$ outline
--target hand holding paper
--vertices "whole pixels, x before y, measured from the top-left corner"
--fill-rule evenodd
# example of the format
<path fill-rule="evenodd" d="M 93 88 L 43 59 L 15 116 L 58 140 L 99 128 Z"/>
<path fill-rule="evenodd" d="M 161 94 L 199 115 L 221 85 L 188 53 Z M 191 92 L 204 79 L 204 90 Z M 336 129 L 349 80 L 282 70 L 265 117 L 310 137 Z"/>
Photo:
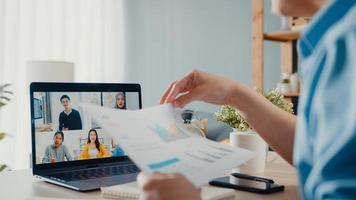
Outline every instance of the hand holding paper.
<path fill-rule="evenodd" d="M 178 111 L 169 104 L 136 111 L 124 110 L 118 110 L 90 105 L 83 105 L 84 111 L 89 113 L 111 136 L 117 140 L 120 145 L 129 156 L 138 166 L 142 171 L 149 172 L 159 171 L 165 173 L 181 173 L 191 181 L 194 185 L 199 186 L 206 184 L 212 179 L 222 175 L 231 169 L 246 162 L 253 157 L 253 153 L 245 149 L 235 148 L 215 142 L 209 140 L 198 136 L 185 127 Z"/>

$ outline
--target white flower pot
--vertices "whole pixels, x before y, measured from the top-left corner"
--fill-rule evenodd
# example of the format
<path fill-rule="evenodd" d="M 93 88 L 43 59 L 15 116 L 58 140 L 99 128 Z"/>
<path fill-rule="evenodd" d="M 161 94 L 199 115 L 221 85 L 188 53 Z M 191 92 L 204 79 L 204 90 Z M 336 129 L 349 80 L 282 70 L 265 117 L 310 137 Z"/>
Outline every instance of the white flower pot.
<path fill-rule="evenodd" d="M 277 83 L 277 89 L 282 93 L 290 93 L 291 91 L 291 87 L 289 83 Z"/>
<path fill-rule="evenodd" d="M 290 78 L 290 82 L 291 92 L 295 93 L 299 92 L 299 75 L 296 73 L 295 73 L 291 75 Z"/>
<path fill-rule="evenodd" d="M 245 164 L 237 168 L 233 169 L 233 172 L 246 173 L 259 173 L 264 171 L 268 150 L 268 146 L 266 142 L 255 132 L 250 130 L 250 131 L 243 132 L 235 131 L 230 133 L 230 145 L 236 147 L 243 148 L 251 151 L 255 153 L 256 155 L 253 159 L 249 161 Z"/>

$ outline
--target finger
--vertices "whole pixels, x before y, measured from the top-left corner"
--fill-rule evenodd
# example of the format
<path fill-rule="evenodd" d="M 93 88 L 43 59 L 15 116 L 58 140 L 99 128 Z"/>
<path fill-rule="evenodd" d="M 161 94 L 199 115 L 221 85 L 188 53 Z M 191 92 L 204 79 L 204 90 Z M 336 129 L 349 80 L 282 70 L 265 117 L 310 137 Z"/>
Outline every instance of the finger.
<path fill-rule="evenodd" d="M 160 173 L 156 172 L 152 174 L 150 174 L 140 173 L 137 179 L 139 187 L 143 190 L 145 191 L 154 190 L 158 189 L 162 184 L 163 180 L 165 179 L 167 175 Z"/>
<path fill-rule="evenodd" d="M 180 96 L 172 102 L 172 104 L 173 106 L 182 108 L 189 103 L 196 100 L 203 100 L 200 98 L 202 93 L 200 88 L 198 87 L 185 94 Z"/>
<path fill-rule="evenodd" d="M 151 192 L 145 192 L 141 193 L 140 198 L 140 200 L 159 200 L 159 198 L 157 192 L 153 191 L 149 191 Z"/>
<path fill-rule="evenodd" d="M 137 182 L 140 188 L 141 186 L 141 189 L 144 185 L 152 179 L 156 179 L 161 177 L 161 173 L 157 172 L 152 173 L 152 174 L 144 172 L 140 172 L 138 176 L 137 177 Z"/>
<path fill-rule="evenodd" d="M 180 80 L 175 83 L 172 87 L 166 98 L 165 103 L 169 103 L 173 102 L 176 98 L 178 94 L 189 91 L 190 89 L 194 88 L 194 80 L 196 75 L 196 71 L 194 71 L 187 74 L 187 75 Z"/>
<path fill-rule="evenodd" d="M 137 177 L 137 183 L 140 188 L 144 187 L 143 186 L 147 181 L 149 175 L 144 172 L 140 172 Z"/>
<path fill-rule="evenodd" d="M 164 93 L 160 100 L 160 104 L 163 104 L 166 100 L 166 99 L 172 88 L 177 81 L 173 81 L 168 88 Z"/>

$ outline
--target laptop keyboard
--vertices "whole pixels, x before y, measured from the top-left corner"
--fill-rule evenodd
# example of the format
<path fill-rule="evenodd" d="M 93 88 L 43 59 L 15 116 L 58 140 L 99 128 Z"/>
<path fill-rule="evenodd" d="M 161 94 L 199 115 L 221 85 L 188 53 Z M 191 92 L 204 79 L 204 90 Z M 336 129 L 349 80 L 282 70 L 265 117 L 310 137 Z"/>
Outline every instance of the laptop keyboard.
<path fill-rule="evenodd" d="M 62 182 L 74 181 L 79 180 L 84 180 L 97 178 L 114 176 L 119 175 L 136 173 L 140 171 L 138 167 L 133 164 L 129 164 L 131 165 L 127 165 L 113 166 L 100 168 L 86 169 L 75 171 L 63 172 L 50 175 L 49 178 L 55 180 Z"/>

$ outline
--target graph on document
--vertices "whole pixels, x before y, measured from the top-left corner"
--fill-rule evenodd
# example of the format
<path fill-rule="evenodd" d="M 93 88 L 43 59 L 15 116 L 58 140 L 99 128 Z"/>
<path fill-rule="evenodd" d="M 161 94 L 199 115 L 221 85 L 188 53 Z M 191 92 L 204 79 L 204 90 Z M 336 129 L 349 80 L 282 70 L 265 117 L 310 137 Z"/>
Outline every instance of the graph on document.
<path fill-rule="evenodd" d="M 156 134 L 163 140 L 166 142 L 176 141 L 182 139 L 190 137 L 190 136 L 183 131 L 179 127 L 177 124 L 173 124 L 168 127 L 170 128 L 166 128 L 156 123 L 151 127 L 150 127 L 152 131 Z"/>

